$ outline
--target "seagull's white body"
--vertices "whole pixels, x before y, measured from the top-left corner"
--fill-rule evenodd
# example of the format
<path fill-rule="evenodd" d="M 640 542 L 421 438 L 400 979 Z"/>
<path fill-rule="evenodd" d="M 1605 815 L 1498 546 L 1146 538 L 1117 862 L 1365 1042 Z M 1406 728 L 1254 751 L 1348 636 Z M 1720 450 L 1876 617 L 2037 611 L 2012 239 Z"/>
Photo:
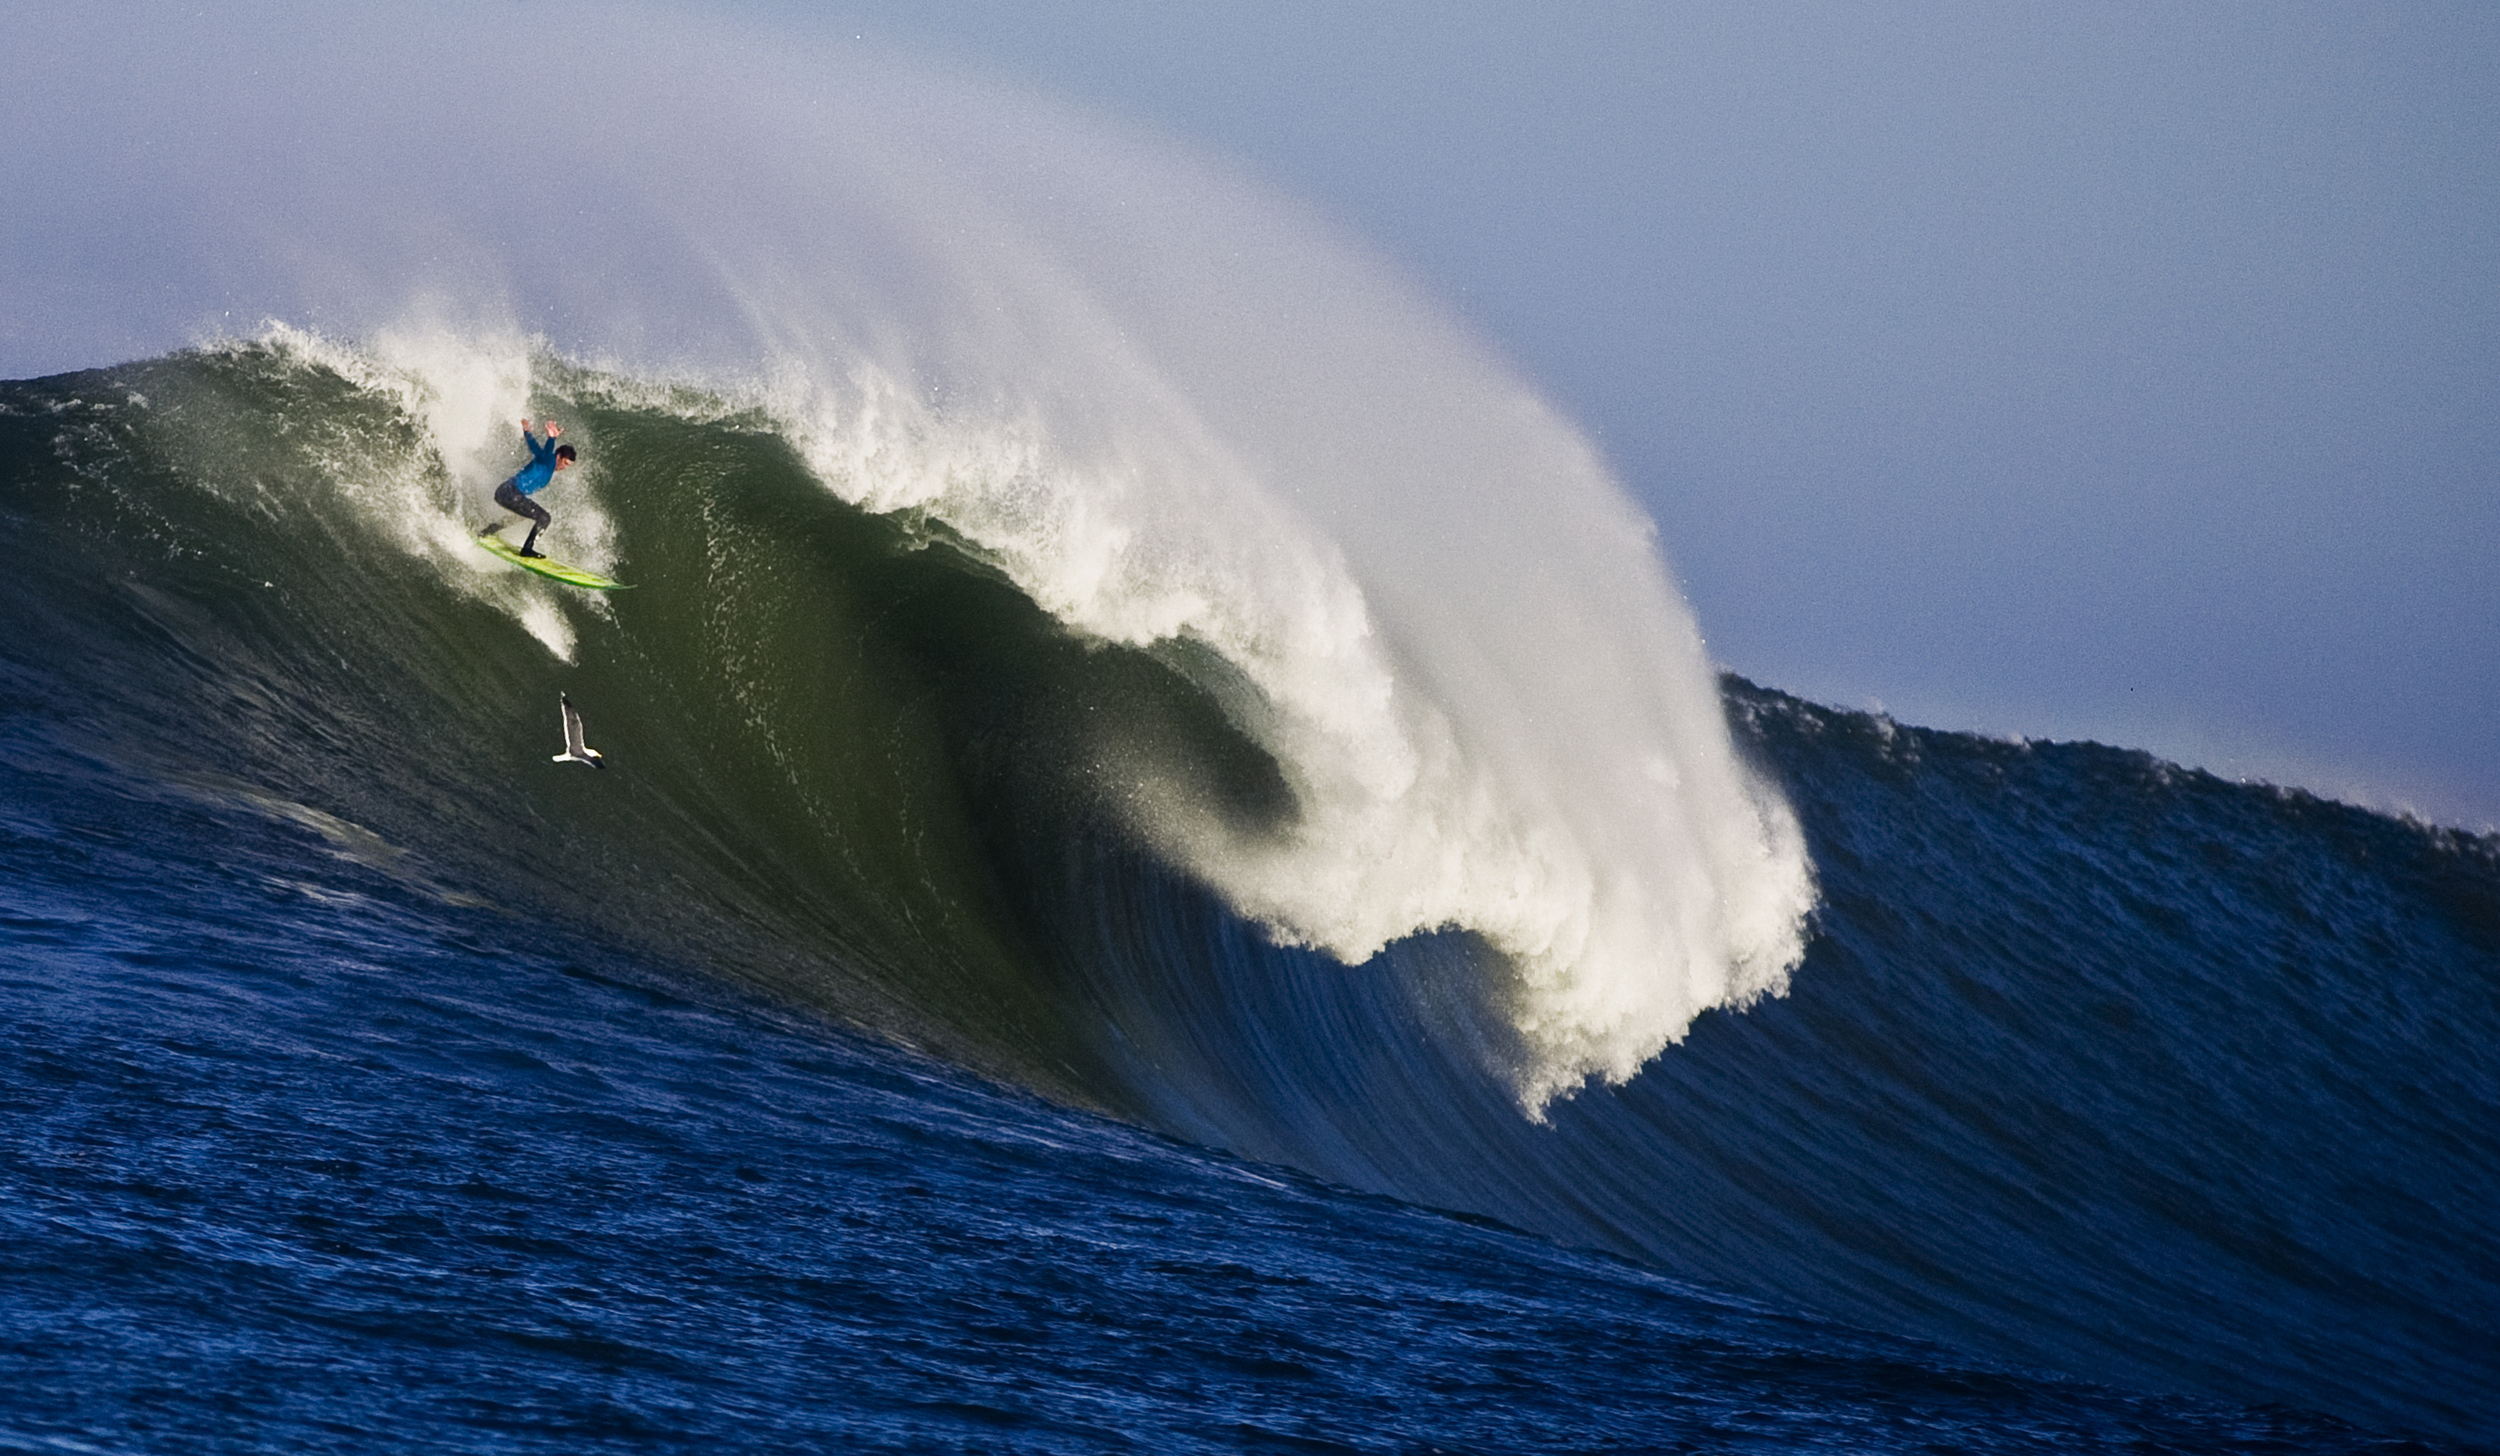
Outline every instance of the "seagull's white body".
<path fill-rule="evenodd" d="M 603 756 L 596 750 L 586 746 L 581 716 L 571 703 L 568 695 L 560 694 L 560 714 L 565 751 L 553 756 L 552 761 L 556 763 L 579 763 L 594 767 L 604 767 Z"/>

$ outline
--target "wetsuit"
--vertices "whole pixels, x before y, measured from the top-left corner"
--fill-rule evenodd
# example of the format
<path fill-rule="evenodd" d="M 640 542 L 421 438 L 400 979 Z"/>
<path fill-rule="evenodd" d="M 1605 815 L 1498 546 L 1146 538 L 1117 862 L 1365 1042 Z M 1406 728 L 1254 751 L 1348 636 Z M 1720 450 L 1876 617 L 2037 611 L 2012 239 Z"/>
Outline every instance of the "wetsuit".
<path fill-rule="evenodd" d="M 531 454 L 530 462 L 495 490 L 496 505 L 532 521 L 532 527 L 520 550 L 524 554 L 530 554 L 539 531 L 551 522 L 550 512 L 529 497 L 549 483 L 557 469 L 556 447 L 553 435 L 535 439 L 525 427 L 523 431 L 524 442 Z"/>

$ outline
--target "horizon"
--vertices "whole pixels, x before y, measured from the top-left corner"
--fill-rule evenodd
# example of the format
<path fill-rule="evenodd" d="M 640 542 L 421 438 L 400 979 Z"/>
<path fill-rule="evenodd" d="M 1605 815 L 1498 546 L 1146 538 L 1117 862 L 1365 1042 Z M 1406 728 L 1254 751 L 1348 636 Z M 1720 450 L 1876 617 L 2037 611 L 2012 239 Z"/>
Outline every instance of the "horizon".
<path fill-rule="evenodd" d="M 855 44 L 983 74 L 1189 143 L 1309 204 L 1489 342 L 1589 436 L 1660 531 L 1660 551 L 1720 667 L 1786 693 L 1948 730 L 2141 748 L 2181 764 L 2488 832 L 2500 814 L 2500 290 L 2500 15 L 2456 5 L 2389 16 L 2310 5 L 2208 15 L 2133 4 L 2054 14 L 1935 4 L 1872 13 L 1803 0 L 1733 18 L 1697 5 L 1455 9 L 1274 0 L 1204 16 L 1139 5 L 746 2 L 736 22 L 807 45 Z M 31 142 L 1 171 L 16 221 L 0 237 L 0 293 L 32 303 L 90 229 L 134 225 Z M 46 104 L 127 105 L 141 121 L 179 122 L 185 100 L 110 83 L 98 50 L 20 48 L 13 128 L 42 137 Z M 29 325 L 0 327 L 0 372 L 16 377 L 123 361 L 47 355 Z M 110 24 L 44 19 L 45 35 Z M 181 287 L 178 256 L 149 281 Z"/>

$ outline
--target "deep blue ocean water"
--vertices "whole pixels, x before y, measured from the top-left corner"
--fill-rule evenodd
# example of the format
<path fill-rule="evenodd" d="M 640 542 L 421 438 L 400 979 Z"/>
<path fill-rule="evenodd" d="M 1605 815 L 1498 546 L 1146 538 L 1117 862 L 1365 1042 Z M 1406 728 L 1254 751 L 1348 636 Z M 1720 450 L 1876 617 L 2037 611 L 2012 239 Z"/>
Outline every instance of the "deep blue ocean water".
<path fill-rule="evenodd" d="M 1442 992 L 1489 953 L 1464 935 L 1422 936 L 1359 968 L 1275 943 L 1104 819 L 1071 771 L 1070 722 L 1105 706 L 1250 803 L 1271 788 L 1218 707 L 1150 658 L 1074 641 L 980 564 L 832 501 L 770 432 L 581 396 L 557 401 L 601 442 L 635 580 L 566 663 L 339 512 L 288 509 L 322 470 L 287 437 L 317 415 L 380 447 L 403 429 L 388 401 L 282 351 L 242 348 L 0 389 L 0 970 L 10 1028 L 0 1098 L 0 1448 L 31 1451 L 1230 1450 L 1474 1451 L 2468 1449 L 2500 1438 L 2500 844 L 2115 751 L 1938 734 L 1725 682 L 1730 722 L 1804 822 L 1823 897 L 1791 994 L 1707 1017 L 1626 1087 L 1590 1086 L 1532 1121 L 1480 1057 L 1485 1030 Z M 548 765 L 558 687 L 584 703 L 609 771 Z M 701 590 L 724 535 L 782 592 Z M 698 475 L 714 492 L 701 526 L 652 504 Z M 758 710 L 744 671 L 796 685 Z"/>

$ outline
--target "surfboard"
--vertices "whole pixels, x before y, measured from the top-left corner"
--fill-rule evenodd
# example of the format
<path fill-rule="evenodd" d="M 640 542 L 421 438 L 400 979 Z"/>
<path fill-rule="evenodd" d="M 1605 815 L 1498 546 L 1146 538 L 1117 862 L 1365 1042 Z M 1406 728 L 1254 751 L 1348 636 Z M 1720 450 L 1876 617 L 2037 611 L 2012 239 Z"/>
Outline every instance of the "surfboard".
<path fill-rule="evenodd" d="M 629 585 L 544 556 L 533 558 L 521 556 L 518 549 L 497 535 L 489 533 L 476 538 L 479 545 L 493 554 L 519 567 L 566 584 L 596 590 L 612 590 L 631 589 Z"/>

